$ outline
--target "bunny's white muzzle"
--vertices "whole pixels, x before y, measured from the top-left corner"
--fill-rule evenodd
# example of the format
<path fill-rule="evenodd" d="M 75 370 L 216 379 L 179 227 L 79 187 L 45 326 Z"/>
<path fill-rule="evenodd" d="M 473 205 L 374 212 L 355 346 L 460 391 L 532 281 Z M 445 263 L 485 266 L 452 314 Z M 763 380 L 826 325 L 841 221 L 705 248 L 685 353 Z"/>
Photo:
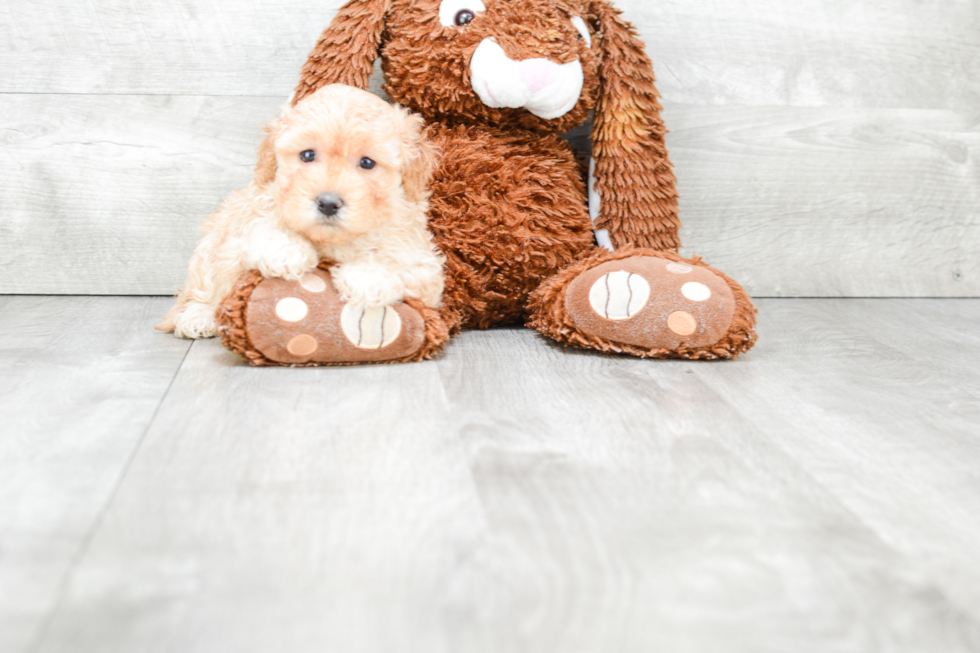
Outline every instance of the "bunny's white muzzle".
<path fill-rule="evenodd" d="M 558 118 L 569 112 L 578 102 L 584 82 L 584 76 L 581 64 L 578 60 L 564 64 L 557 64 L 547 59 L 539 58 L 517 61 L 508 58 L 501 47 L 492 39 L 484 39 L 474 53 L 470 63 L 472 87 L 483 103 L 492 108 L 523 108 L 536 116 L 546 120 Z"/>

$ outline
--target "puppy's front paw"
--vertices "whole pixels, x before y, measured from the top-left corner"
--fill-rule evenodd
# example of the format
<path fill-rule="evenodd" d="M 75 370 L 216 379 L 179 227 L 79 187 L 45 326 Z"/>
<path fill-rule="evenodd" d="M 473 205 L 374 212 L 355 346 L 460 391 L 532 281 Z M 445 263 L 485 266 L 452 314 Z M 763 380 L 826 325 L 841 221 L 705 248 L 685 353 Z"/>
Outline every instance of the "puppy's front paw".
<path fill-rule="evenodd" d="M 245 256 L 248 267 L 258 270 L 265 278 L 281 278 L 289 280 L 296 280 L 317 266 L 319 258 L 314 246 L 307 241 L 291 238 L 277 234 L 269 234 L 266 238 L 252 243 L 246 251 Z"/>
<path fill-rule="evenodd" d="M 389 306 L 404 299 L 406 290 L 404 281 L 396 274 L 378 264 L 351 264 L 336 266 L 330 270 L 333 282 L 342 301 L 348 302 L 356 307 L 371 308 Z"/>
<path fill-rule="evenodd" d="M 217 325 L 214 306 L 199 302 L 190 302 L 174 317 L 174 333 L 177 337 L 189 339 L 198 339 L 214 337 L 217 333 Z"/>

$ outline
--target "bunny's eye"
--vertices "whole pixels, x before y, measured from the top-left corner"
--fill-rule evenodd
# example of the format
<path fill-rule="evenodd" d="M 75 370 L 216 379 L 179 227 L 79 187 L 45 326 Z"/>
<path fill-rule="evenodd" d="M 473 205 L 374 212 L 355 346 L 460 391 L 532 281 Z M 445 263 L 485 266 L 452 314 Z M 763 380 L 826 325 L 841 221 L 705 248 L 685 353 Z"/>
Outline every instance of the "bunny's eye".
<path fill-rule="evenodd" d="M 315 160 L 315 154 L 314 150 L 305 150 L 300 153 L 300 159 L 304 162 L 309 163 Z"/>
<path fill-rule="evenodd" d="M 590 33 L 587 25 L 583 18 L 575 16 L 570 19 L 572 23 L 579 32 L 579 38 L 585 40 L 587 47 L 591 48 L 592 44 L 591 34 Z"/>
<path fill-rule="evenodd" d="M 439 9 L 439 19 L 441 24 L 445 27 L 463 27 L 469 24 L 475 20 L 480 12 L 486 11 L 486 8 L 482 0 L 442 0 Z"/>

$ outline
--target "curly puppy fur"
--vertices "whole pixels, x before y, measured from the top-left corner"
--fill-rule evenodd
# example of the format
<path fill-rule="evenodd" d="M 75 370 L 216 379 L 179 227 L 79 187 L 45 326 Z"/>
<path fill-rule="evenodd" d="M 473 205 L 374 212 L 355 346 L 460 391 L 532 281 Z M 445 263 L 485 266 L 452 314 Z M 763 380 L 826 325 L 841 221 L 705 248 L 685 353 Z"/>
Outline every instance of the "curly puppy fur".
<path fill-rule="evenodd" d="M 329 85 L 283 111 L 282 115 L 267 126 L 252 184 L 230 197 L 202 227 L 205 232 L 190 261 L 188 278 L 177 297 L 177 303 L 158 328 L 189 339 L 217 335 L 216 310 L 243 272 L 256 270 L 264 276 L 296 279 L 315 268 L 323 257 L 338 262 L 330 271 L 341 299 L 365 307 L 388 305 L 405 298 L 433 308 L 439 304 L 444 284 L 442 261 L 426 228 L 429 183 L 437 162 L 436 149 L 423 135 L 423 120 L 364 91 L 341 85 Z"/>

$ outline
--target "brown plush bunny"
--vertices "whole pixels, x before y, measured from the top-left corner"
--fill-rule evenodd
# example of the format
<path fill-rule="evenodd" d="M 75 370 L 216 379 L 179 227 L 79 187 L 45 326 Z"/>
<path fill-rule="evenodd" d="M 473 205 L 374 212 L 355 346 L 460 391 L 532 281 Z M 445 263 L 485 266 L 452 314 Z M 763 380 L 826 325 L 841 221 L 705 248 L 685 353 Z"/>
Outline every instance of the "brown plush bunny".
<path fill-rule="evenodd" d="M 431 183 L 429 225 L 448 262 L 438 345 L 453 325 L 482 328 L 522 322 L 564 344 L 647 357 L 705 359 L 733 358 L 755 344 L 754 307 L 740 285 L 696 258 L 684 260 L 675 252 L 679 244 L 675 180 L 667 154 L 652 66 L 633 28 L 607 0 L 352 0 L 343 6 L 308 58 L 294 99 L 298 100 L 326 84 L 341 83 L 366 89 L 374 61 L 381 55 L 387 94 L 395 101 L 425 116 L 430 137 L 441 151 L 442 161 Z M 232 326 L 224 341 L 256 363 L 307 361 L 271 361 L 250 345 L 249 330 L 273 331 L 281 325 L 246 323 L 249 289 L 260 282 L 253 276 L 223 313 L 225 323 Z M 593 111 L 591 171 L 587 176 L 561 134 L 585 122 Z M 424 358 L 439 348 L 426 341 L 413 359 Z M 313 358 L 312 364 L 343 363 Z"/>

